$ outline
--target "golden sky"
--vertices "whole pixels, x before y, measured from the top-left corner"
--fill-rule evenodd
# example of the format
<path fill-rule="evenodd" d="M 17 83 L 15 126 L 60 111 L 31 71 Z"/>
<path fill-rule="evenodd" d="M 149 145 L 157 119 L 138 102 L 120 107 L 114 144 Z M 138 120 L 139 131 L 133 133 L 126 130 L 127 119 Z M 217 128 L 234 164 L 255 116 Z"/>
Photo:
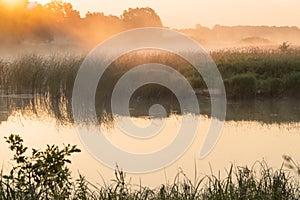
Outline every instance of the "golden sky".
<path fill-rule="evenodd" d="M 72 3 L 77 10 L 83 15 L 88 11 L 100 11 L 106 14 L 111 14 L 119 16 L 123 10 L 129 7 L 137 7 L 148 6 L 153 8 L 160 16 L 165 26 L 177 28 L 190 27 L 195 27 L 195 24 L 211 27 L 216 24 L 227 25 L 265 25 L 288 26 L 296 26 L 300 27 L 300 0 L 66 0 Z M 39 2 L 46 2 L 51 0 L 36 0 Z"/>

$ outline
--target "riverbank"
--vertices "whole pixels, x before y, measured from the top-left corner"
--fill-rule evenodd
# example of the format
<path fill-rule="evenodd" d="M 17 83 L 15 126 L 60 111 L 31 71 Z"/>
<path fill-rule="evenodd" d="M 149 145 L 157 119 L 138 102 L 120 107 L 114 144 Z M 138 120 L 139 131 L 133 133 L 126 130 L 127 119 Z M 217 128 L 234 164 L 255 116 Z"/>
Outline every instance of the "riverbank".
<path fill-rule="evenodd" d="M 285 97 L 300 98 L 300 48 L 289 49 L 285 50 L 271 49 L 246 48 L 242 49 L 215 51 L 210 53 L 220 72 L 224 82 L 227 98 L 232 99 L 280 98 Z M 51 93 L 56 95 L 61 94 L 66 96 L 71 95 L 74 81 L 78 70 L 85 56 L 56 55 L 48 56 L 41 56 L 33 54 L 17 57 L 10 61 L 0 60 L 0 85 L 3 92 L 9 90 L 10 93 L 21 93 L 25 91 L 32 93 Z M 106 71 L 100 81 L 99 86 L 102 96 L 109 97 L 114 86 L 121 76 L 125 74 L 128 70 L 138 65 L 151 62 L 157 62 L 171 66 L 180 72 L 190 83 L 196 92 L 205 95 L 206 85 L 202 78 L 192 66 L 183 59 L 176 56 L 170 53 L 166 53 L 150 50 L 146 52 L 132 52 L 117 59 Z M 173 95 L 166 88 L 153 84 L 141 88 L 139 94 L 135 93 L 137 98 L 145 97 L 159 98 Z M 170 75 L 170 79 L 176 84 L 176 79 Z M 102 83 L 106 87 L 101 87 Z"/>

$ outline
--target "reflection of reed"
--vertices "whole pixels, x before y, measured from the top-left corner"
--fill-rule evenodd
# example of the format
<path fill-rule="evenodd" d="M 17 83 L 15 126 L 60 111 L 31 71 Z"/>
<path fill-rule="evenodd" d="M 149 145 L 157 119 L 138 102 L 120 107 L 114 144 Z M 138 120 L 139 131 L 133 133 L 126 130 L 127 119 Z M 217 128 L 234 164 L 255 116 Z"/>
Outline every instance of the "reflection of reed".
<path fill-rule="evenodd" d="M 45 95 L 33 95 L 29 98 L 22 98 L 22 95 L 4 96 L 0 97 L 0 101 L 1 105 L 0 110 L 0 121 L 6 121 L 10 115 L 14 112 L 18 112 L 25 117 L 37 117 L 43 119 L 43 117 L 50 117 L 56 120 L 60 124 L 64 125 L 73 123 L 72 106 L 72 98 L 65 96 L 53 96 L 49 93 Z M 96 107 L 96 111 L 99 123 L 108 125 L 112 122 L 113 118 L 110 107 L 110 101 L 103 102 L 99 102 Z M 143 101 L 138 104 L 135 100 L 131 105 L 132 109 L 129 108 L 131 116 L 139 117 L 148 115 L 148 111 L 150 107 L 153 103 L 149 101 Z M 166 109 L 168 116 L 174 112 L 175 108 L 170 105 L 165 100 L 161 100 L 155 103 L 163 104 Z M 82 119 L 82 123 L 89 123 L 89 119 Z M 124 113 L 115 113 L 118 115 L 124 115 Z"/>
<path fill-rule="evenodd" d="M 50 117 L 56 120 L 61 124 L 65 124 L 72 123 L 71 110 L 69 110 L 65 107 L 68 105 L 67 101 L 63 100 L 62 97 L 59 101 L 59 99 L 47 97 L 39 95 L 35 95 L 29 98 L 22 98 L 21 95 L 15 95 L 15 97 L 1 97 L 0 100 L 1 102 L 5 101 L 9 101 L 10 107 L 4 108 L 7 113 L 8 118 L 13 113 L 17 112 L 25 117 L 37 117 L 42 119 L 45 117 Z M 1 120 L 3 121 L 7 121 L 7 117 L 6 119 Z"/>
<path fill-rule="evenodd" d="M 283 99 L 270 99 L 260 100 L 238 101 L 229 101 L 227 105 L 227 113 L 226 120 L 241 121 L 241 120 L 246 121 L 259 121 L 265 123 L 291 123 L 300 121 L 300 109 L 298 105 L 299 100 L 292 98 L 285 98 Z"/>
<path fill-rule="evenodd" d="M 66 96 L 60 96 L 58 99 L 57 96 L 53 96 L 48 93 L 47 95 L 22 96 L 22 95 L 7 96 L 3 95 L 0 98 L 0 121 L 6 121 L 13 112 L 18 112 L 26 117 L 37 117 L 43 119 L 44 117 L 49 118 L 49 116 L 54 119 L 60 124 L 65 125 L 73 123 L 71 98 Z M 228 101 L 226 121 L 257 121 L 268 124 L 279 123 L 294 123 L 300 121 L 300 112 L 297 99 L 285 99 L 274 101 L 269 100 L 261 101 Z M 174 114 L 180 114 L 180 108 L 178 103 L 170 104 L 170 99 L 166 98 L 162 98 L 157 101 L 151 101 L 146 99 L 137 101 L 137 99 L 133 99 L 130 103 L 130 115 L 136 117 L 143 117 L 148 116 L 149 107 L 154 103 L 159 103 L 164 106 L 167 112 L 167 116 Z M 110 100 L 106 102 L 98 102 L 96 110 L 99 122 L 99 124 L 110 126 L 113 124 L 113 117 L 109 107 Z M 210 117 L 210 101 L 211 100 L 199 97 L 199 102 L 201 113 Z M 82 119 L 82 123 L 89 123 L 89 119 Z M 121 115 L 123 113 L 117 113 Z"/>

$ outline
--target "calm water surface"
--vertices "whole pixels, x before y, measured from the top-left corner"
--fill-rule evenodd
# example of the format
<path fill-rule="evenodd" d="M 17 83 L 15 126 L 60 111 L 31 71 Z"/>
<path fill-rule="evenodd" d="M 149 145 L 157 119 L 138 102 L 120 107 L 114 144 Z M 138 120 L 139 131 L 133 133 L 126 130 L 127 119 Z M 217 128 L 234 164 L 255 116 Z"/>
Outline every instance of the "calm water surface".
<path fill-rule="evenodd" d="M 271 167 L 279 168 L 283 162 L 282 155 L 290 155 L 296 160 L 300 160 L 300 107 L 298 101 L 291 99 L 246 101 L 240 102 L 228 102 L 228 108 L 227 119 L 221 137 L 212 152 L 203 161 L 198 158 L 199 151 L 210 122 L 209 116 L 210 108 L 208 99 L 202 99 L 200 103 L 201 114 L 200 119 L 200 125 L 197 136 L 189 149 L 181 158 L 171 165 L 166 167 L 162 170 L 147 174 L 127 174 L 127 178 L 132 178 L 132 183 L 139 183 L 140 179 L 144 185 L 157 186 L 162 183 L 171 182 L 179 169 L 183 170 L 187 175 L 193 179 L 195 175 L 195 165 L 197 169 L 197 177 L 211 173 L 210 165 L 214 174 L 220 170 L 223 175 L 231 164 L 251 166 L 255 161 L 265 159 Z M 89 154 L 82 144 L 70 119 L 71 114 L 66 106 L 49 101 L 29 95 L 1 95 L 0 100 L 0 156 L 4 171 L 8 170 L 12 164 L 10 160 L 11 154 L 3 138 L 11 133 L 21 134 L 27 146 L 42 149 L 48 144 L 76 144 L 83 152 L 73 156 L 71 167 L 75 177 L 78 172 L 85 175 L 89 181 L 102 184 L 102 178 L 107 182 L 114 177 L 114 170 L 109 168 L 95 160 L 93 156 Z M 101 124 L 108 139 L 115 145 L 127 151 L 145 153 L 164 147 L 176 134 L 180 125 L 181 115 L 171 114 L 166 119 L 166 124 L 161 133 L 147 140 L 138 140 L 128 137 L 114 125 L 114 121 L 108 120 Z M 132 109 L 134 121 L 141 126 L 149 124 L 149 118 L 136 113 L 144 113 L 139 109 Z"/>

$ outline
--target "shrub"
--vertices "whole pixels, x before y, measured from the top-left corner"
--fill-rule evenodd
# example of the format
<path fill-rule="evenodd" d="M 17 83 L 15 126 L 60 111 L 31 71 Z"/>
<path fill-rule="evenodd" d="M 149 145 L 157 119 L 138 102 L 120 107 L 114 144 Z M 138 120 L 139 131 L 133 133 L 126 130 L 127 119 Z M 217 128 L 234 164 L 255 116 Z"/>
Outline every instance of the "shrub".
<path fill-rule="evenodd" d="M 244 98 L 255 97 L 256 91 L 256 79 L 254 75 L 252 74 L 240 74 L 234 76 L 225 82 L 226 91 L 229 96 L 231 96 L 235 98 Z"/>
<path fill-rule="evenodd" d="M 270 90 L 269 92 L 270 96 L 274 97 L 279 95 L 283 90 L 283 81 L 281 79 L 277 78 L 273 78 L 272 80 L 271 78 L 270 85 Z"/>
<path fill-rule="evenodd" d="M 70 199 L 72 189 L 71 172 L 65 164 L 72 163 L 67 157 L 76 152 L 81 152 L 76 146 L 67 145 L 61 151 L 56 145 L 47 145 L 47 149 L 43 151 L 32 149 L 31 156 L 27 156 L 26 153 L 28 148 L 23 146 L 23 139 L 18 135 L 13 135 L 6 137 L 6 141 L 9 145 L 10 150 L 14 151 L 14 155 L 13 160 L 15 164 L 9 174 L 2 177 L 1 183 L 1 199 L 29 199 L 33 200 L 40 199 Z"/>
<path fill-rule="evenodd" d="M 285 77 L 285 88 L 288 89 L 299 89 L 300 87 L 300 72 L 295 72 L 297 73 L 292 73 Z"/>

